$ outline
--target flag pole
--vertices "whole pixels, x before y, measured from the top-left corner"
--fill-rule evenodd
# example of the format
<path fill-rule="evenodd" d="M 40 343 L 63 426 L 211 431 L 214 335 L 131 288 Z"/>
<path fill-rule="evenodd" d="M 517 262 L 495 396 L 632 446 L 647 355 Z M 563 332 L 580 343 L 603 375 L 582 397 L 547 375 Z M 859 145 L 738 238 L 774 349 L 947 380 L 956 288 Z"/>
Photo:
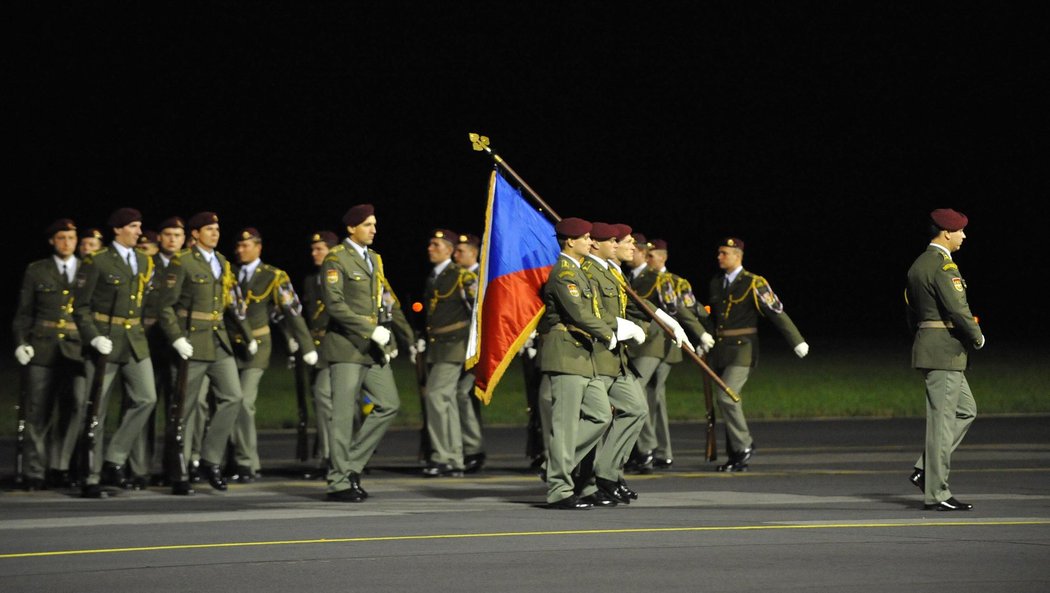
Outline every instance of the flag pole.
<path fill-rule="evenodd" d="M 507 162 L 491 149 L 489 137 L 470 132 L 469 136 L 474 150 L 479 152 L 483 151 L 491 155 L 498 165 L 504 168 L 522 188 L 526 190 L 530 197 L 541 206 L 541 210 L 556 221 L 560 221 L 561 217 L 528 184 Z M 696 364 L 726 393 L 736 402 L 740 401 L 739 395 L 724 382 L 718 374 L 714 372 L 698 354 L 683 345 L 681 350 Z M 656 316 L 648 301 L 640 297 L 629 284 L 623 283 L 623 287 L 632 300 L 669 336 L 674 337 L 674 331 Z"/>

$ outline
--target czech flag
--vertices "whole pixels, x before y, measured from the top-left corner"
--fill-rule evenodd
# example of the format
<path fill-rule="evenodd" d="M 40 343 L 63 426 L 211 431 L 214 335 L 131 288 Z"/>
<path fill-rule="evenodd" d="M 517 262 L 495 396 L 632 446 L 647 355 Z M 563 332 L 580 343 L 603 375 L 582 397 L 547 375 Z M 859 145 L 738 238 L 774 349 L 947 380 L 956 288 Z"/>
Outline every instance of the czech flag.
<path fill-rule="evenodd" d="M 465 366 L 475 374 L 475 395 L 486 404 L 490 402 L 492 393 L 510 362 L 535 328 L 544 310 L 540 292 L 560 252 L 553 224 L 523 198 L 520 191 L 509 184 L 497 169 L 491 176 L 489 187 L 477 299 Z"/>

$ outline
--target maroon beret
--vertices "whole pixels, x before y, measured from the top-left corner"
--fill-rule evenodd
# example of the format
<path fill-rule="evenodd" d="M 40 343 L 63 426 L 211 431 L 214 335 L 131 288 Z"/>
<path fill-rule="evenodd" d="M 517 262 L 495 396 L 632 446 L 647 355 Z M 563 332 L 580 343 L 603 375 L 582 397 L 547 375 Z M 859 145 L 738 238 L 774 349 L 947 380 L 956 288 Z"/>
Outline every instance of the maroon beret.
<path fill-rule="evenodd" d="M 447 229 L 435 229 L 430 233 L 430 238 L 434 238 L 441 239 L 449 243 L 454 245 L 458 238 L 458 234 L 451 230 Z"/>
<path fill-rule="evenodd" d="M 326 230 L 324 231 L 318 231 L 312 234 L 310 239 L 310 243 L 324 242 L 328 247 L 332 247 L 338 244 L 339 240 L 335 233 Z"/>
<path fill-rule="evenodd" d="M 262 239 L 261 234 L 256 228 L 252 227 L 245 227 L 237 236 L 238 241 L 252 240 L 261 241 Z"/>
<path fill-rule="evenodd" d="M 632 234 L 632 228 L 628 225 L 621 223 L 617 223 L 612 226 L 616 227 L 616 237 L 618 241 L 622 241 L 628 236 Z"/>
<path fill-rule="evenodd" d="M 343 217 L 342 222 L 349 227 L 354 227 L 363 222 L 370 216 L 374 214 L 374 208 L 372 204 L 360 204 L 352 207 L 347 211 Z"/>
<path fill-rule="evenodd" d="M 606 241 L 617 237 L 617 228 L 613 225 L 602 222 L 594 222 L 591 231 L 591 238 L 596 241 Z"/>
<path fill-rule="evenodd" d="M 142 221 L 142 216 L 140 212 L 133 208 L 121 208 L 111 213 L 106 224 L 112 228 L 120 228 L 132 223 Z"/>
<path fill-rule="evenodd" d="M 668 250 L 668 245 L 666 241 L 662 239 L 654 239 L 649 242 L 648 247 L 649 249 Z"/>
<path fill-rule="evenodd" d="M 75 231 L 76 227 L 74 221 L 68 218 L 60 218 L 51 223 L 45 230 L 45 235 L 49 238 L 53 237 L 56 233 L 64 231 Z M 101 240 L 101 233 L 99 233 L 99 237 Z"/>
<path fill-rule="evenodd" d="M 735 237 L 728 237 L 723 240 L 720 246 L 724 247 L 728 247 L 740 249 L 742 251 L 744 250 L 745 246 L 744 242 L 740 239 Z"/>
<path fill-rule="evenodd" d="M 178 228 L 185 229 L 186 225 L 184 221 L 181 217 L 173 216 L 168 218 L 163 221 L 158 225 L 158 229 L 162 231 L 169 228 Z"/>
<path fill-rule="evenodd" d="M 197 213 L 190 218 L 187 225 L 191 230 L 198 230 L 205 226 L 213 224 L 218 224 L 219 220 L 217 214 L 213 212 L 206 211 Z"/>
<path fill-rule="evenodd" d="M 157 244 L 159 239 L 157 232 L 152 230 L 143 230 L 137 242 L 137 244 L 141 245 L 146 244 Z"/>
<path fill-rule="evenodd" d="M 930 214 L 931 221 L 938 227 L 944 230 L 952 232 L 963 229 L 968 223 L 968 217 L 965 215 L 952 209 L 942 209 L 934 209 Z"/>
<path fill-rule="evenodd" d="M 592 224 L 588 221 L 574 217 L 570 217 L 557 222 L 555 226 L 555 230 L 558 236 L 568 238 L 577 238 L 589 233 L 592 229 Z"/>
<path fill-rule="evenodd" d="M 472 245 L 480 249 L 481 240 L 477 235 L 469 234 L 461 234 L 458 236 L 457 243 L 464 243 Z"/>
<path fill-rule="evenodd" d="M 101 241 L 103 240 L 104 236 L 101 230 L 97 228 L 91 228 L 83 233 L 82 237 L 93 237 Z"/>
<path fill-rule="evenodd" d="M 632 232 L 631 234 L 634 238 L 637 246 L 643 248 L 647 248 L 648 241 L 646 237 L 643 233 L 639 232 Z"/>

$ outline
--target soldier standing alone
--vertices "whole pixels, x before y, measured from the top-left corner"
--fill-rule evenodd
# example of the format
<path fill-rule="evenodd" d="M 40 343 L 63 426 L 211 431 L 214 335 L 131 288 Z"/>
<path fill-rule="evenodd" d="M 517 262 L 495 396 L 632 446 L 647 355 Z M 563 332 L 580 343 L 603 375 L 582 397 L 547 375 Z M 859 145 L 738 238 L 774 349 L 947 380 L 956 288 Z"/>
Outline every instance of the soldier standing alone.
<path fill-rule="evenodd" d="M 951 254 L 960 249 L 966 236 L 964 229 L 968 222 L 967 216 L 950 209 L 938 209 L 931 212 L 930 243 L 908 270 L 907 292 L 909 324 L 915 331 L 912 353 L 912 366 L 923 373 L 926 390 L 927 418 L 924 452 L 917 461 L 910 481 L 924 491 L 925 509 L 943 511 L 971 510 L 972 505 L 954 499 L 948 484 L 951 455 L 964 438 L 976 415 L 976 404 L 964 373 L 968 365 L 968 349 L 980 350 L 985 344 L 985 338 L 969 307 L 966 295 L 966 285 Z"/>

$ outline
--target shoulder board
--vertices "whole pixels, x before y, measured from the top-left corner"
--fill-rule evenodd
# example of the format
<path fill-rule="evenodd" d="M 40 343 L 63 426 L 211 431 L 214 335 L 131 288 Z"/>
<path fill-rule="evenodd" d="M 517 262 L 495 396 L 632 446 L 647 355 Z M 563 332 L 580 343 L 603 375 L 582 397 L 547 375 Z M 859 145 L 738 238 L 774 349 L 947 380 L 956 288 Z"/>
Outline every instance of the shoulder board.
<path fill-rule="evenodd" d="M 937 254 L 940 255 L 943 260 L 951 260 L 950 255 L 949 255 L 938 249 L 939 250 L 936 250 Z"/>
<path fill-rule="evenodd" d="M 331 249 L 328 254 L 323 261 L 337 262 L 339 258 L 338 259 L 338 255 L 335 251 L 335 249 Z"/>
<path fill-rule="evenodd" d="M 279 269 L 269 264 L 264 263 L 259 266 L 264 270 L 269 271 L 271 272 L 278 273 L 281 271 Z"/>
<path fill-rule="evenodd" d="M 181 258 L 177 257 L 174 257 L 169 263 L 170 266 L 176 266 L 181 267 L 182 263 L 181 262 Z"/>
<path fill-rule="evenodd" d="M 957 264 L 953 263 L 948 263 L 944 265 L 943 264 L 942 269 L 944 271 L 957 270 L 958 268 Z"/>
<path fill-rule="evenodd" d="M 175 253 L 173 257 L 181 257 L 189 254 L 192 252 L 192 248 L 183 248 Z"/>
<path fill-rule="evenodd" d="M 346 249 L 344 242 L 330 248 L 329 253 L 335 253 L 343 251 Z"/>
<path fill-rule="evenodd" d="M 586 270 L 590 270 L 594 265 L 594 261 L 588 258 L 584 260 L 581 264 L 581 269 Z"/>

